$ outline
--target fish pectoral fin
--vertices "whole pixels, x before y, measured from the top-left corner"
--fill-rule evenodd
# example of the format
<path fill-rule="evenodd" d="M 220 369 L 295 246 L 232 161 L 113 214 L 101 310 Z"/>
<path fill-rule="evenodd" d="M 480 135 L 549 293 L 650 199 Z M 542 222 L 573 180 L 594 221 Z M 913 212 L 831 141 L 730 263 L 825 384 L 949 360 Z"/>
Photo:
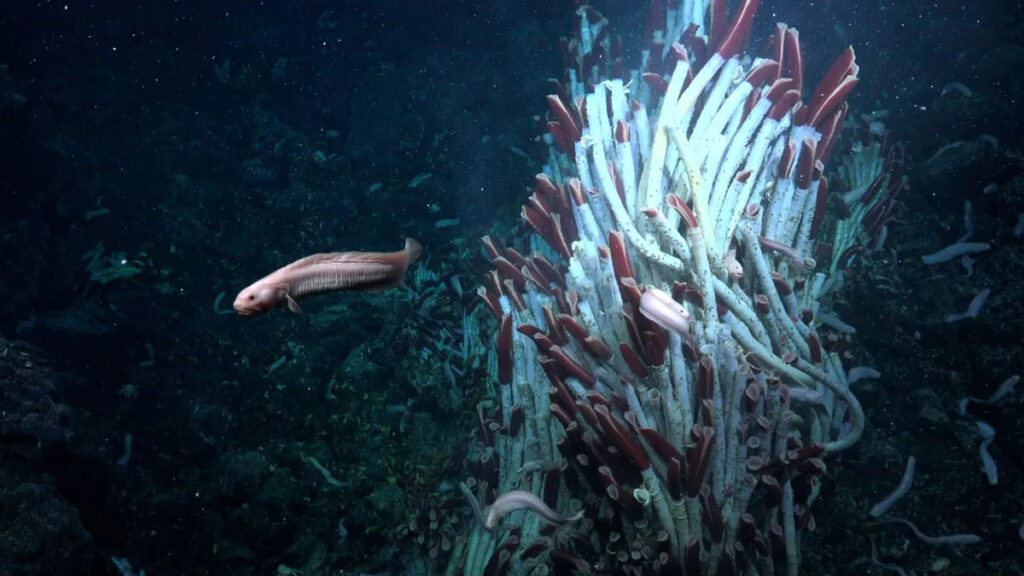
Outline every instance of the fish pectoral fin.
<path fill-rule="evenodd" d="M 286 295 L 286 300 L 288 309 L 292 312 L 296 314 L 302 314 L 303 312 L 296 300 L 289 295 Z"/>

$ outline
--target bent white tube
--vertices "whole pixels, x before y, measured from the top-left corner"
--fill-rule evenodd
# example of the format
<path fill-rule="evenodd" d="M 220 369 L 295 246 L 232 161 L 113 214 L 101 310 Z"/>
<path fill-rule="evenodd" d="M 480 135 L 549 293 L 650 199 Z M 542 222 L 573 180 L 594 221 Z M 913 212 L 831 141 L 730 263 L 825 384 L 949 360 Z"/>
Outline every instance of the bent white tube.
<path fill-rule="evenodd" d="M 898 501 L 908 492 L 912 484 L 915 468 L 915 458 L 911 455 L 907 461 L 906 467 L 903 475 L 896 489 L 884 499 L 873 506 L 869 512 L 871 516 L 877 518 L 883 515 Z"/>

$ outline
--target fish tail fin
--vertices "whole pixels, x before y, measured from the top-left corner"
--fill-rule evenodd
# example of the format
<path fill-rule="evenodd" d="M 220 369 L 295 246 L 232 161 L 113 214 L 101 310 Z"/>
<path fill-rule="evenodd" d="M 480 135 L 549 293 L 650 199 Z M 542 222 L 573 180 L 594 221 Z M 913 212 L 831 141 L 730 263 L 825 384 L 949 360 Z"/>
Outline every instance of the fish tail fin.
<path fill-rule="evenodd" d="M 423 251 L 422 247 L 415 239 L 407 237 L 404 250 L 406 252 L 407 260 L 407 266 L 416 262 L 420 257 Z"/>

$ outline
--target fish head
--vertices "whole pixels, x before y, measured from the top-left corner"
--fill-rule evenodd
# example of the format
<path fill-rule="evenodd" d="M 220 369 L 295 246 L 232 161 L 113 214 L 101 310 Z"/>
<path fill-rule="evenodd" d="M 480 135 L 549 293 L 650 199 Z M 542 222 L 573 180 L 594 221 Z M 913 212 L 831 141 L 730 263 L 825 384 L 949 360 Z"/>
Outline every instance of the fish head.
<path fill-rule="evenodd" d="M 284 303 L 287 291 L 280 287 L 258 282 L 241 291 L 234 301 L 233 308 L 240 316 L 255 316 Z"/>

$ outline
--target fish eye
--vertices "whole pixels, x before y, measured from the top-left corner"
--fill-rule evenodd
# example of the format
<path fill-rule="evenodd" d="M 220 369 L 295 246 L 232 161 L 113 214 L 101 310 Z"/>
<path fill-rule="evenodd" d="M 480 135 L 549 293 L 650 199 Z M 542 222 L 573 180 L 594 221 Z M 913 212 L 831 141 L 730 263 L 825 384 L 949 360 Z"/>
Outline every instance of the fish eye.
<path fill-rule="evenodd" d="M 255 296 L 251 294 L 248 296 L 248 300 L 252 301 L 253 300 L 255 299 Z"/>

